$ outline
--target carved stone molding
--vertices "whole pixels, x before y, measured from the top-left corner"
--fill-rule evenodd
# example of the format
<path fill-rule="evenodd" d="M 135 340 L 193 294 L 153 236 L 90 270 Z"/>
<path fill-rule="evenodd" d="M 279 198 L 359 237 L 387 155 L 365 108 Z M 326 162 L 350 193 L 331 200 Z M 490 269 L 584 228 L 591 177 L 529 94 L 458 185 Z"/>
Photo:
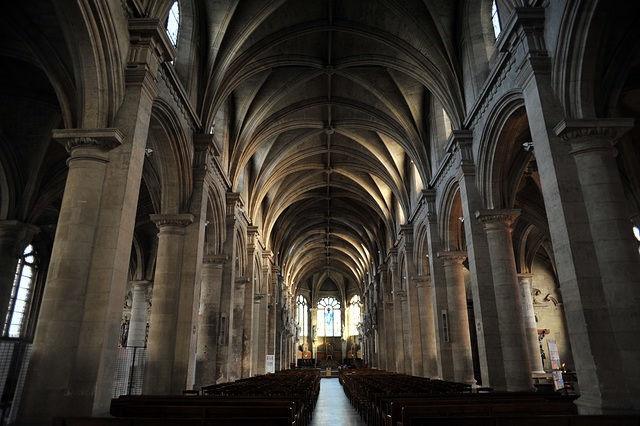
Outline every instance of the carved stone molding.
<path fill-rule="evenodd" d="M 485 230 L 500 229 L 507 228 L 511 229 L 510 227 L 515 220 L 520 214 L 520 209 L 500 209 L 484 210 L 485 209 L 476 211 L 475 216 L 478 220 L 484 224 Z"/>
<path fill-rule="evenodd" d="M 89 148 L 105 153 L 121 145 L 124 138 L 121 132 L 115 128 L 108 128 L 106 129 L 54 129 L 52 132 L 52 138 L 63 144 L 69 154 L 73 155 L 73 151 L 77 148 Z"/>
<path fill-rule="evenodd" d="M 461 265 L 466 260 L 468 256 L 466 251 L 449 251 L 447 252 L 438 252 L 437 255 L 438 258 L 444 262 L 444 266 L 450 266 Z"/>
<path fill-rule="evenodd" d="M 417 288 L 428 287 L 431 285 L 431 276 L 429 275 L 419 275 L 417 276 L 413 276 L 410 278 L 414 281 Z"/>
<path fill-rule="evenodd" d="M 194 219 L 193 215 L 189 213 L 185 214 L 154 214 L 150 215 L 150 220 L 155 223 L 158 228 L 169 226 L 178 227 L 185 227 L 192 223 L 193 223 Z"/>
<path fill-rule="evenodd" d="M 565 141 L 571 144 L 571 154 L 576 155 L 583 154 L 588 152 L 606 149 L 609 150 L 616 143 L 618 139 L 628 131 L 633 128 L 634 119 L 630 118 L 620 118 L 618 119 L 572 119 L 562 120 L 554 129 L 555 133 Z"/>
<path fill-rule="evenodd" d="M 203 264 L 222 265 L 226 262 L 228 261 L 229 257 L 228 255 L 216 254 L 218 255 L 207 255 L 203 256 Z"/>

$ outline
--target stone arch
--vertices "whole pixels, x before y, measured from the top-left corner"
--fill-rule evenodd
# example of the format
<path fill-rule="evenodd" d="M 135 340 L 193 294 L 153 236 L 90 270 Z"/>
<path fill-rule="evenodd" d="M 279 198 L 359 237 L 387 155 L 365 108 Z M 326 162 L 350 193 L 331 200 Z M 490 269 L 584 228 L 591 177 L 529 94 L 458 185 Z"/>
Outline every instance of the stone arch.
<path fill-rule="evenodd" d="M 10 212 L 14 210 L 15 206 L 15 187 L 13 183 L 12 172 L 12 165 L 17 163 L 14 161 L 9 161 L 8 153 L 3 148 L 8 145 L 4 137 L 0 134 L 0 153 L 3 155 L 0 155 L 0 220 L 4 220 L 8 219 Z"/>
<path fill-rule="evenodd" d="M 169 105 L 163 99 L 159 99 L 154 102 L 151 114 L 148 144 L 148 148 L 152 150 L 150 160 L 159 176 L 161 184 L 161 212 L 167 214 L 174 214 L 181 213 L 187 207 L 192 188 L 192 174 L 191 165 L 193 154 L 193 147 L 189 143 L 177 115 Z"/>
<path fill-rule="evenodd" d="M 236 245 L 235 262 L 236 278 L 245 277 L 247 263 L 246 238 L 246 234 L 240 230 L 236 230 Z"/>
<path fill-rule="evenodd" d="M 640 54 L 640 43 L 638 19 L 640 12 L 636 3 L 628 3 L 625 8 L 611 7 L 609 2 L 598 0 L 570 1 L 564 11 L 559 30 L 558 42 L 554 56 L 568 59 L 560 61 L 554 61 L 553 74 L 555 89 L 569 117 L 582 118 L 611 117 L 629 70 Z M 619 30 L 614 32 L 605 30 L 614 26 Z M 612 37 L 613 33 L 620 36 Z M 629 9 L 635 7 L 635 11 Z"/>
<path fill-rule="evenodd" d="M 87 2 L 83 1 L 71 2 L 60 0 L 55 0 L 54 5 L 73 65 L 74 84 L 68 81 L 64 71 L 56 72 L 57 76 L 52 81 L 62 108 L 66 128 L 106 128 L 112 123 L 124 97 L 124 71 L 123 59 L 127 53 L 122 42 L 118 37 L 114 17 L 119 16 L 121 12 L 111 10 L 111 6 L 119 9 L 120 5 L 104 2 Z M 75 102 L 71 100 L 71 92 L 75 95 Z M 75 83 L 75 92 L 71 91 Z"/>
<path fill-rule="evenodd" d="M 206 248 L 205 253 L 210 254 L 221 254 L 226 235 L 225 210 L 223 203 L 225 196 L 221 189 L 216 185 L 211 185 L 208 190 L 208 206 L 206 219 L 207 223 L 205 234 L 205 242 Z"/>
<path fill-rule="evenodd" d="M 463 56 L 463 68 L 469 75 L 467 84 L 471 86 L 465 90 L 468 102 L 471 102 L 475 94 L 479 93 L 490 71 L 489 62 L 492 56 L 496 52 L 494 31 L 492 26 L 491 17 L 492 0 L 483 0 L 463 2 L 462 21 L 462 36 L 465 41 L 464 45 L 465 53 Z M 502 13 L 502 9 L 508 9 L 501 4 L 498 4 L 499 12 L 503 19 L 509 15 L 506 12 Z"/>
<path fill-rule="evenodd" d="M 416 274 L 424 276 L 430 274 L 430 266 L 428 256 L 430 257 L 428 241 L 428 234 L 426 225 L 420 224 L 417 229 L 417 233 L 414 246 L 414 264 L 416 268 Z"/>
<path fill-rule="evenodd" d="M 466 246 L 463 223 L 459 218 L 463 217 L 462 210 L 462 204 L 459 185 L 457 181 L 452 178 L 445 186 L 439 211 L 438 217 L 440 218 L 439 229 L 445 249 L 453 251 L 464 250 Z"/>
<path fill-rule="evenodd" d="M 522 173 L 522 169 L 526 165 L 532 151 L 525 151 L 525 155 L 516 159 L 520 167 L 513 170 L 509 167 L 513 163 L 509 158 L 517 138 L 524 138 L 528 132 L 528 125 L 527 116 L 521 92 L 510 91 L 499 100 L 489 115 L 480 140 L 478 158 L 478 174 L 481 178 L 480 189 L 486 208 L 506 208 L 512 206 L 515 194 L 513 186 L 509 186 L 507 179 L 519 178 L 518 172 Z M 530 137 L 523 143 L 531 141 Z"/>

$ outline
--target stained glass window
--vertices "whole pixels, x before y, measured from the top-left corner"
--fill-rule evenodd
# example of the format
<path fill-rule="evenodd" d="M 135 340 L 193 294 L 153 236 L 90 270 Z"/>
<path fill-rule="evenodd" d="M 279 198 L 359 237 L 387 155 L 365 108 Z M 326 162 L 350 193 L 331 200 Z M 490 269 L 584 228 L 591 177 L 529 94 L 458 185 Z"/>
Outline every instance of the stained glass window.
<path fill-rule="evenodd" d="M 317 306 L 317 324 L 318 336 L 321 337 L 341 336 L 342 332 L 341 327 L 342 327 L 341 318 L 340 303 L 334 297 L 325 297 L 320 299 Z"/>
<path fill-rule="evenodd" d="M 354 336 L 359 334 L 358 330 L 358 326 L 362 320 L 361 307 L 362 309 L 360 297 L 358 295 L 354 295 L 351 299 L 349 303 L 348 320 L 349 318 L 349 335 Z"/>
<path fill-rule="evenodd" d="M 308 304 L 307 300 L 304 296 L 300 295 L 297 298 L 297 323 L 301 330 L 300 332 L 300 336 L 308 336 L 309 332 L 309 321 Z"/>
<path fill-rule="evenodd" d="M 23 327 L 26 322 L 26 318 L 31 300 L 33 285 L 36 277 L 37 265 L 37 257 L 34 249 L 32 245 L 28 245 L 25 249 L 21 258 L 19 259 L 15 274 L 12 290 L 3 332 L 3 336 L 13 338 L 20 338 Z"/>

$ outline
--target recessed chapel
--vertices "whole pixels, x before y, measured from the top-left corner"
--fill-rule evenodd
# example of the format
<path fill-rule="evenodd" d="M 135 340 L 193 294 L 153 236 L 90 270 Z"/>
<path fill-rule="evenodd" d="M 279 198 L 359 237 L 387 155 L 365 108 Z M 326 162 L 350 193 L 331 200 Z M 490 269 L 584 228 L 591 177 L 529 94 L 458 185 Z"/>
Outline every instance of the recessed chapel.
<path fill-rule="evenodd" d="M 0 340 L 1 424 L 47 425 L 60 416 L 108 417 L 111 401 L 121 394 L 172 395 L 288 369 L 374 369 L 461 383 L 498 392 L 534 392 L 562 376 L 581 414 L 640 414 L 640 1 L 622 0 L 23 0 L 3 3 L 0 65 L 0 306 L 3 330 Z"/>

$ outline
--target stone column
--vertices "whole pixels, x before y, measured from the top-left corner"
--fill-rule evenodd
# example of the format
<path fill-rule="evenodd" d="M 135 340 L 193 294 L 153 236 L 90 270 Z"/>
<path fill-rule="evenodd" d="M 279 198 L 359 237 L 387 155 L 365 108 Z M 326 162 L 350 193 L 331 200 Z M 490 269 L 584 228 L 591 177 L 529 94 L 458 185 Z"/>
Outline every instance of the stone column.
<path fill-rule="evenodd" d="M 640 259 L 637 242 L 631 230 L 630 213 L 616 161 L 617 150 L 613 146 L 621 136 L 634 126 L 634 119 L 615 119 L 597 120 L 583 119 L 579 120 L 563 120 L 555 129 L 561 138 L 570 145 L 570 155 L 574 158 L 593 242 L 605 305 L 599 309 L 609 318 L 620 356 L 620 367 L 628 385 L 629 395 L 636 412 L 640 412 L 640 367 L 640 314 L 637 304 L 640 299 Z"/>
<path fill-rule="evenodd" d="M 532 380 L 527 341 L 524 324 L 524 316 L 522 311 L 521 294 L 519 286 L 511 235 L 512 231 L 511 225 L 519 214 L 519 210 L 480 210 L 476 212 L 475 216 L 484 226 L 487 236 L 493 279 L 498 318 L 498 324 L 501 337 L 507 391 L 535 391 Z"/>
<path fill-rule="evenodd" d="M 193 220 L 193 216 L 189 214 L 169 215 L 153 214 L 151 219 L 159 229 L 158 238 L 158 246 L 151 312 L 143 388 L 143 394 L 152 394 L 167 395 L 179 391 L 172 389 L 176 343 L 180 290 L 181 271 L 184 230 Z"/>
<path fill-rule="evenodd" d="M 436 341 L 436 335 L 433 300 L 433 290 L 430 276 L 414 276 L 413 280 L 418 291 L 419 304 L 420 308 L 420 320 L 421 324 L 423 349 L 422 354 L 423 358 L 424 374 L 425 377 L 434 378 L 438 377 L 438 361 Z"/>
<path fill-rule="evenodd" d="M 265 375 L 267 324 L 267 310 L 266 306 L 267 300 L 266 294 L 260 293 L 256 293 L 254 297 L 254 331 L 253 329 L 254 343 L 253 358 L 252 367 L 253 375 Z"/>
<path fill-rule="evenodd" d="M 407 287 L 407 301 L 406 305 L 407 309 L 405 316 L 408 320 L 408 336 L 409 344 L 407 348 L 408 360 L 410 360 L 411 374 L 417 376 L 424 376 L 423 363 L 422 329 L 421 319 L 419 308 L 420 304 L 417 287 L 413 284 L 411 276 L 415 275 L 415 267 L 413 261 L 413 225 L 401 225 L 402 243 L 401 247 L 404 251 L 406 268 L 401 274 L 406 274 L 406 279 L 402 278 Z"/>
<path fill-rule="evenodd" d="M 150 287 L 150 282 L 146 280 L 132 282 L 132 297 L 131 314 L 127 344 L 128 347 L 145 347 L 146 341 L 147 320 L 149 312 L 148 295 L 148 291 Z"/>
<path fill-rule="evenodd" d="M 447 298 L 448 302 L 447 319 L 453 362 L 454 380 L 462 383 L 475 384 L 472 353 L 464 278 L 463 271 L 463 263 L 467 256 L 466 252 L 438 252 L 437 256 L 443 261 L 447 286 Z"/>
<path fill-rule="evenodd" d="M 235 285 L 237 269 L 237 250 L 240 224 L 239 221 L 239 211 L 241 204 L 239 194 L 235 193 L 227 193 L 226 206 L 225 231 L 226 232 L 223 249 L 223 254 L 227 256 L 231 260 L 223 264 L 221 280 L 220 309 L 220 322 L 218 342 L 218 350 L 216 364 L 216 384 L 230 381 L 231 369 L 232 328 L 234 321 L 234 303 Z"/>
<path fill-rule="evenodd" d="M 518 278 L 520 286 L 522 309 L 523 309 L 524 321 L 531 372 L 536 374 L 545 373 L 540 354 L 540 345 L 538 339 L 537 326 L 535 316 L 531 291 L 533 274 L 518 274 Z"/>
<path fill-rule="evenodd" d="M 266 350 L 266 355 L 274 355 L 274 367 L 275 365 L 276 343 L 276 291 L 279 267 L 273 264 L 270 269 L 271 278 L 269 281 L 266 304 L 267 312 L 267 327 Z M 266 358 L 258 362 L 266 363 Z"/>
<path fill-rule="evenodd" d="M 95 129 L 53 130 L 53 137 L 66 143 L 71 152 L 68 175 L 56 237 L 61 239 L 57 251 L 55 241 L 48 276 L 54 278 L 46 284 L 28 374 L 22 399 L 18 418 L 20 422 L 50 421 L 52 416 L 108 416 L 112 395 L 123 302 L 126 286 L 139 190 L 152 105 L 159 92 L 156 77 L 161 63 L 175 57 L 175 51 L 159 19 L 129 19 L 130 44 L 124 68 L 124 83 L 113 90 L 124 90 L 124 97 L 113 120 L 115 129 Z M 102 118 L 85 111 L 87 125 L 103 122 Z M 73 360 L 61 367 L 60 359 Z M 92 96 L 109 96 L 105 93 L 97 93 Z M 54 396 L 49 398 L 47 388 Z M 51 401 L 44 407 L 42 401 Z"/>
<path fill-rule="evenodd" d="M 453 362 L 450 341 L 444 341 L 443 337 L 444 327 L 442 316 L 442 311 L 447 309 L 448 304 L 447 297 L 447 287 L 444 267 L 443 262 L 438 259 L 436 255 L 439 251 L 444 251 L 442 241 L 439 234 L 436 211 L 436 192 L 433 188 L 428 190 L 423 190 L 422 194 L 425 198 L 427 209 L 427 236 L 429 264 L 429 269 L 431 273 L 432 295 L 434 310 L 434 325 L 436 329 L 436 337 L 438 364 L 437 377 L 447 380 L 453 380 L 454 375 L 453 370 Z"/>
<path fill-rule="evenodd" d="M 558 100 L 551 74 L 552 62 L 545 45 L 545 8 L 516 8 L 508 27 L 510 31 L 501 36 L 500 50 L 523 54 L 516 83 L 522 88 L 540 179 L 563 299 L 566 319 L 581 395 L 576 402 L 580 414 L 627 413 L 640 411 L 638 368 L 638 349 L 631 351 L 622 350 L 638 344 L 638 314 L 629 312 L 628 307 L 632 300 L 638 300 L 637 270 L 617 264 L 613 267 L 635 277 L 623 288 L 615 285 L 608 289 L 603 280 L 603 271 L 607 276 L 606 255 L 596 248 L 595 240 L 610 241 L 631 233 L 629 222 L 618 222 L 624 231 L 611 235 L 609 226 L 620 218 L 617 213 L 610 217 L 610 224 L 591 222 L 601 211 L 609 211 L 611 199 L 618 199 L 619 192 L 606 184 L 602 187 L 582 188 L 585 173 L 593 175 L 594 179 L 613 178 L 611 161 L 601 158 L 589 168 L 572 151 L 578 150 L 566 141 L 575 140 L 571 119 L 558 124 L 558 120 L 565 116 L 567 110 Z M 616 333 L 623 330 L 635 336 L 631 339 L 619 339 Z M 582 127 L 611 127 L 612 122 L 590 126 L 587 119 Z M 618 322 L 628 312 L 632 316 L 623 319 L 624 325 L 620 329 L 612 321 Z M 609 307 L 612 302 L 621 308 L 619 313 Z M 602 206 L 594 204 L 602 194 L 604 198 Z M 629 247 L 624 242 L 620 249 L 626 253 Z M 601 154 L 591 155 L 586 152 L 588 158 L 595 159 Z M 637 245 L 631 256 L 637 256 Z M 597 190 L 592 196 L 587 193 L 591 190 Z M 619 259 L 629 259 L 625 253 Z M 602 231 L 594 228 L 604 226 Z"/>
<path fill-rule="evenodd" d="M 97 366 L 94 360 L 83 365 L 78 364 L 77 359 L 86 357 L 85 348 L 80 344 L 81 336 L 87 324 L 83 315 L 97 224 L 109 151 L 121 144 L 123 136 L 116 129 L 92 130 L 76 130 L 54 131 L 54 137 L 65 143 L 70 156 L 67 162 L 69 168 L 44 291 L 33 348 L 33 354 L 20 406 L 19 420 L 33 423 L 50 421 L 53 416 L 60 413 L 91 416 L 95 402 Z M 123 290 L 120 302 L 120 315 L 122 310 Z M 98 306 L 93 306 L 98 313 L 103 310 Z M 9 276 L 15 275 L 15 265 Z M 76 376 L 85 373 L 84 380 Z M 113 344 L 117 348 L 117 335 Z M 81 400 L 76 399 L 79 394 L 83 396 Z M 63 363 L 59 360 L 70 360 Z"/>
<path fill-rule="evenodd" d="M 215 167 L 213 158 L 216 152 L 212 134 L 194 134 L 193 139 L 194 148 L 193 167 L 193 189 L 190 197 L 188 210 L 193 216 L 193 224 L 185 228 L 181 269 L 175 355 L 171 388 L 173 393 L 179 393 L 186 389 L 191 390 L 196 382 L 196 360 L 198 332 L 198 315 L 200 303 L 203 263 L 205 248 L 206 221 L 210 191 L 214 184 L 213 175 Z"/>
<path fill-rule="evenodd" d="M 220 301 L 222 282 L 222 265 L 229 260 L 226 255 L 206 255 L 203 259 L 200 304 L 198 319 L 197 348 L 196 357 L 196 371 L 194 388 L 199 389 L 204 386 L 215 384 L 218 376 L 216 369 L 216 364 L 219 345 L 218 339 L 220 326 Z"/>
<path fill-rule="evenodd" d="M 233 320 L 231 326 L 231 332 L 229 346 L 229 381 L 234 381 L 242 378 L 243 366 L 243 346 L 247 341 L 245 333 L 245 320 L 244 316 L 245 304 L 245 292 L 252 291 L 248 288 L 251 284 L 247 277 L 237 277 L 234 283 L 232 299 Z"/>
<path fill-rule="evenodd" d="M 22 255 L 26 247 L 31 241 L 34 235 L 41 231 L 36 226 L 14 220 L 0 221 L 0 312 L 6 312 L 11 296 L 12 287 L 13 287 L 18 260 Z M 2 316 L 3 320 L 6 317 Z"/>
<path fill-rule="evenodd" d="M 506 390 L 506 380 L 503 366 L 505 362 L 502 349 L 503 343 L 498 324 L 498 312 L 496 297 L 493 284 L 492 266 L 486 233 L 481 223 L 473 217 L 474 212 L 484 207 L 484 201 L 477 186 L 476 169 L 473 159 L 473 139 L 471 131 L 461 130 L 454 130 L 451 134 L 448 144 L 453 163 L 457 165 L 457 175 L 460 188 L 460 194 L 462 206 L 462 217 L 466 242 L 466 250 L 469 262 L 470 284 L 473 301 L 474 315 L 478 346 L 478 353 L 482 385 L 492 387 L 496 390 Z"/>

